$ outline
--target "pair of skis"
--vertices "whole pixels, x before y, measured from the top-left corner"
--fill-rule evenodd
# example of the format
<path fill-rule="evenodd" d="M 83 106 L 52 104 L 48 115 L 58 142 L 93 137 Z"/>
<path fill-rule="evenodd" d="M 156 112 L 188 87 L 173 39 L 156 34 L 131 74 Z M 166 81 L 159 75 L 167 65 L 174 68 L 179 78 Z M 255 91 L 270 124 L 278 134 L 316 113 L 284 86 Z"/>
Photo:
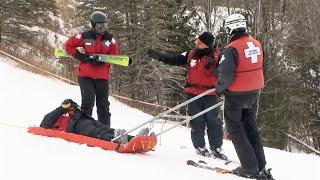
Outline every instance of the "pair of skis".
<path fill-rule="evenodd" d="M 244 176 L 240 176 L 240 175 L 236 173 L 231 170 L 230 170 L 223 168 L 215 166 L 215 167 L 208 166 L 206 162 L 202 161 L 196 162 L 192 160 L 187 160 L 187 165 L 189 165 L 195 167 L 204 169 L 213 171 L 217 173 L 224 174 L 232 174 L 240 177 L 244 177 Z M 276 180 L 271 176 L 272 177 L 267 177 L 263 175 L 260 174 L 256 177 L 251 177 L 251 178 L 251 179 L 264 180 Z M 271 169 L 267 170 L 270 174 Z M 246 178 L 250 178 L 250 177 L 245 177 Z M 225 165 L 227 164 L 226 162 Z"/>
<path fill-rule="evenodd" d="M 218 167 L 213 167 L 206 165 L 207 164 L 203 161 L 196 162 L 192 160 L 187 160 L 187 165 L 189 165 L 199 168 L 215 171 L 215 172 L 223 174 L 232 174 L 232 171 L 222 168 Z"/>
<path fill-rule="evenodd" d="M 112 55 L 97 54 L 95 54 L 99 56 L 98 62 L 99 61 L 104 62 L 117 65 L 128 67 L 129 63 L 129 58 L 128 56 L 120 55 Z M 65 50 L 56 48 L 55 50 L 54 48 L 54 56 L 59 59 L 64 58 L 68 58 L 66 57 L 72 58 L 74 57 L 69 56 Z"/>

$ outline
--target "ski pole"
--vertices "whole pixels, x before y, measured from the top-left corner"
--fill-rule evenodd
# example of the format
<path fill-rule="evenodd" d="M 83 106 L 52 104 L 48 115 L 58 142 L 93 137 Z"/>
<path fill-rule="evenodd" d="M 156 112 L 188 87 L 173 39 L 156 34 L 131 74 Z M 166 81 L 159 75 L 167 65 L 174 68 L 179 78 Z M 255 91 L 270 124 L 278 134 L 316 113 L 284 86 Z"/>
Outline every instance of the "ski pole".
<path fill-rule="evenodd" d="M 189 118 L 189 116 L 185 116 L 173 115 L 164 115 L 161 117 L 165 118 L 169 118 L 178 119 L 185 119 Z"/>
<path fill-rule="evenodd" d="M 159 119 L 163 117 L 163 116 L 168 114 L 194 101 L 204 96 L 214 92 L 215 91 L 215 87 L 214 89 L 210 89 L 190 99 L 170 109 L 164 112 L 159 114 L 153 118 L 140 124 L 137 126 L 131 129 L 122 135 L 120 135 L 116 137 L 111 140 L 112 142 L 121 137 L 124 135 L 126 135 L 135 130 L 157 119 Z"/>
<path fill-rule="evenodd" d="M 167 132 L 181 125 L 182 124 L 186 123 L 192 120 L 193 119 L 194 119 L 212 110 L 223 104 L 223 101 L 221 101 L 216 104 L 196 114 L 192 116 L 191 116 L 187 119 L 167 129 L 160 132 L 161 133 L 156 134 L 156 136 L 158 136 Z"/>

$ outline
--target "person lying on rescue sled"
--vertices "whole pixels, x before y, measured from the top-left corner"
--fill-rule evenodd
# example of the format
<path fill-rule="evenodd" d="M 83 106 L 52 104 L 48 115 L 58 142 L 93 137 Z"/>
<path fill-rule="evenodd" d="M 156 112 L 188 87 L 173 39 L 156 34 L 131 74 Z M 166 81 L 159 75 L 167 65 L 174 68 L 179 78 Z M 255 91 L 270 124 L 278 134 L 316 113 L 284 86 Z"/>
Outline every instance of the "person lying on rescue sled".
<path fill-rule="evenodd" d="M 123 129 L 117 129 L 109 128 L 108 126 L 101 123 L 97 121 L 93 118 L 80 110 L 78 104 L 74 102 L 74 101 L 70 99 L 65 99 L 59 107 L 49 113 L 45 115 L 40 125 L 43 128 L 64 131 L 103 140 L 110 141 L 115 137 L 121 135 L 123 136 L 115 140 L 114 142 L 120 144 L 124 144 L 131 140 L 135 136 L 127 135 L 123 135 L 127 131 Z M 149 135 L 149 128 L 144 128 L 136 135 Z"/>

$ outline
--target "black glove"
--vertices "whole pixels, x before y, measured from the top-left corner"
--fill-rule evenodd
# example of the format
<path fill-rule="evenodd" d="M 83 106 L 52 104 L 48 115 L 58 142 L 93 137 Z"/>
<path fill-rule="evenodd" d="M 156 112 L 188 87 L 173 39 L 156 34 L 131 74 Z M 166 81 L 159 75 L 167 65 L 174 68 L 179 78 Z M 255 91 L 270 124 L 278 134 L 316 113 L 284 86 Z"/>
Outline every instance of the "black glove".
<path fill-rule="evenodd" d="M 162 54 L 157 51 L 152 49 L 148 49 L 147 52 L 148 56 L 155 59 L 160 60 L 161 55 Z"/>
<path fill-rule="evenodd" d="M 204 65 L 205 69 L 207 69 L 207 70 L 212 66 L 213 62 L 213 58 L 212 57 L 208 57 Z"/>
<path fill-rule="evenodd" d="M 225 90 L 223 90 L 221 91 L 216 89 L 215 92 L 218 97 L 222 97 L 225 93 Z"/>
<path fill-rule="evenodd" d="M 96 65 L 103 64 L 103 62 L 99 61 L 98 62 L 99 56 L 95 55 L 90 55 L 86 53 L 80 53 L 79 51 L 75 51 L 77 52 L 75 53 L 74 58 L 79 59 L 81 61 L 92 64 Z"/>
<path fill-rule="evenodd" d="M 129 67 L 132 63 L 132 59 L 133 58 L 129 57 L 129 65 L 128 63 Z"/>

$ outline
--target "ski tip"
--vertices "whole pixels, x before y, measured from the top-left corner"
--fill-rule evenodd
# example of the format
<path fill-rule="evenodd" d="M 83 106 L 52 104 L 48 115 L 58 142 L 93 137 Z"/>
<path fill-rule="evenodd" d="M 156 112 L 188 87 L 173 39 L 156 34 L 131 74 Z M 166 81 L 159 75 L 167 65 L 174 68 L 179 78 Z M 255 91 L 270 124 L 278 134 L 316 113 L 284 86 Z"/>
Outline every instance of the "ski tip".
<path fill-rule="evenodd" d="M 195 165 L 196 163 L 192 160 L 187 160 L 187 165 Z"/>
<path fill-rule="evenodd" d="M 206 164 L 207 166 L 207 163 L 205 161 L 201 160 L 199 160 L 198 163 Z"/>
<path fill-rule="evenodd" d="M 226 160 L 226 163 L 225 161 L 224 165 L 228 165 L 234 162 L 230 160 Z"/>

